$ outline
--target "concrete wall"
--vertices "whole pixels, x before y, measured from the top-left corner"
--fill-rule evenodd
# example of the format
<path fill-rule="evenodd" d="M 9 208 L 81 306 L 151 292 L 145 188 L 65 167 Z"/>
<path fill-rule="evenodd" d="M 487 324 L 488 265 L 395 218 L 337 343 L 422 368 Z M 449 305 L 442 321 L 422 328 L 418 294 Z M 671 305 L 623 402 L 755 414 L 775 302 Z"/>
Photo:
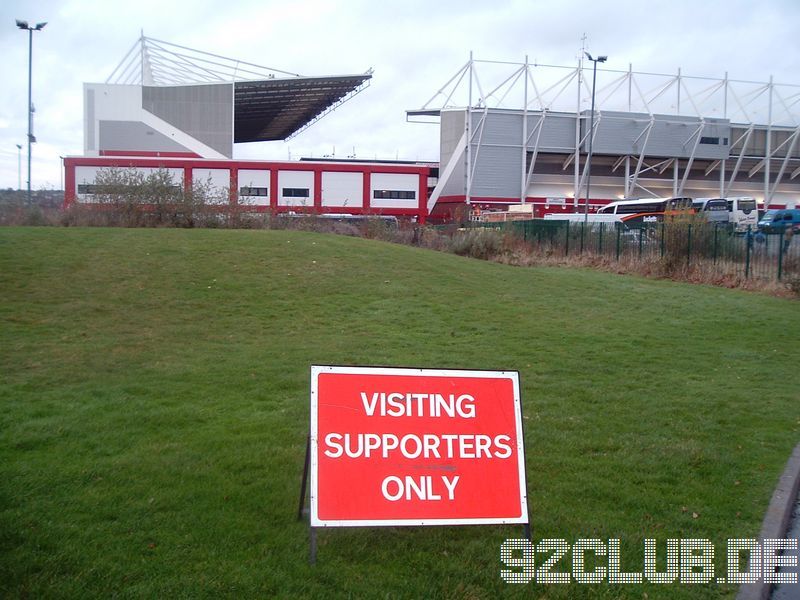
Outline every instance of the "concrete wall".
<path fill-rule="evenodd" d="M 196 189 L 200 190 L 204 193 L 207 203 L 212 204 L 228 204 L 230 196 L 230 170 L 216 168 L 212 169 L 206 168 L 194 168 L 192 171 L 192 181 Z"/>
<path fill-rule="evenodd" d="M 267 169 L 240 169 L 238 172 L 238 184 L 239 190 L 246 188 L 261 188 L 266 190 L 266 195 L 255 195 L 239 194 L 238 201 L 240 205 L 261 206 L 269 206 L 271 197 L 274 192 L 270 187 L 271 171 Z"/>
<path fill-rule="evenodd" d="M 186 152 L 190 150 L 178 143 L 172 138 L 159 132 L 139 121 L 123 121 L 101 120 L 97 122 L 99 134 L 99 149 L 105 151 L 128 151 L 139 148 L 145 148 L 152 152 Z"/>
<path fill-rule="evenodd" d="M 233 135 L 233 84 L 215 84 L 160 87 L 143 86 L 142 91 L 142 108 L 200 141 L 227 157 L 232 157 Z"/>
<path fill-rule="evenodd" d="M 334 172 L 323 172 L 321 189 L 322 193 L 322 207 L 342 207 L 359 208 L 363 207 L 364 179 L 363 173 Z"/>
<path fill-rule="evenodd" d="M 109 152 L 118 154 L 126 152 L 136 155 L 141 154 L 177 153 L 217 159 L 230 158 L 232 151 L 232 127 L 228 130 L 228 144 L 224 149 L 219 141 L 224 136 L 218 120 L 223 119 L 221 104 L 215 104 L 219 119 L 212 118 L 207 103 L 202 103 L 195 109 L 189 109 L 185 116 L 175 120 L 182 126 L 186 123 L 197 125 L 194 134 L 184 130 L 150 111 L 143 108 L 143 87 L 138 85 L 100 84 L 86 83 L 84 87 L 84 155 L 97 156 Z M 203 136 L 206 129 L 214 129 L 214 135 L 205 139 L 221 149 L 213 147 L 195 135 Z M 161 111 L 164 116 L 171 117 L 166 108 L 168 102 L 155 103 L 151 98 L 151 105 L 166 109 Z M 183 109 L 178 102 L 171 107 L 179 112 Z M 232 106 L 229 104 L 229 118 L 232 123 Z M 217 95 L 224 95 L 221 90 L 216 90 Z M 203 119 L 208 119 L 209 124 L 202 124 Z M 221 86 L 209 86 L 216 89 Z"/>

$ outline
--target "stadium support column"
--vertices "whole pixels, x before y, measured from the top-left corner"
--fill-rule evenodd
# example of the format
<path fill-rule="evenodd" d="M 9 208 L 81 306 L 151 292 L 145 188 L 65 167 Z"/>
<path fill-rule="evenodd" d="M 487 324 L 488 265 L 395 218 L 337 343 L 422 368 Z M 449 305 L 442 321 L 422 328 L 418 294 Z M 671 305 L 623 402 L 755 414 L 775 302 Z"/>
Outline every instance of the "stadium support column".
<path fill-rule="evenodd" d="M 472 154 L 471 149 L 472 127 L 472 120 L 471 116 L 472 100 L 473 70 L 474 66 L 473 57 L 473 52 L 470 50 L 469 69 L 468 104 L 465 116 L 466 148 L 465 189 L 465 202 L 468 207 L 471 203 L 471 196 Z"/>
<path fill-rule="evenodd" d="M 75 166 L 70 158 L 65 158 L 64 163 L 64 171 L 65 169 L 64 177 L 65 183 L 63 208 L 65 209 L 70 207 L 76 201 Z"/>
<path fill-rule="evenodd" d="M 526 201 L 527 191 L 527 170 L 526 166 L 528 133 L 527 134 L 528 114 L 528 56 L 526 54 L 524 68 L 524 98 L 521 148 L 521 182 L 520 201 L 523 205 Z"/>
<path fill-rule="evenodd" d="M 676 156 L 673 161 L 673 197 L 677 197 L 678 193 L 679 163 L 679 160 Z M 677 114 L 680 115 L 681 89 L 681 68 L 678 68 L 677 79 L 676 78 L 677 84 Z"/>
<path fill-rule="evenodd" d="M 428 199 L 427 195 L 428 183 L 428 178 L 430 174 L 430 170 L 426 168 L 418 173 L 419 177 L 418 190 L 418 223 L 423 225 L 426 223 L 427 211 L 427 205 Z"/>
<path fill-rule="evenodd" d="M 270 179 L 269 194 L 270 208 L 273 214 L 276 214 L 278 210 L 278 180 L 279 182 L 277 165 L 273 165 L 270 171 Z"/>
<path fill-rule="evenodd" d="M 768 87 L 769 94 L 768 99 L 768 118 L 766 136 L 766 143 L 764 165 L 764 208 L 769 209 L 771 201 L 769 186 L 770 182 L 771 154 L 772 113 L 773 95 L 773 76 L 770 76 Z"/>
<path fill-rule="evenodd" d="M 322 211 L 322 167 L 320 166 L 314 169 L 314 207 L 313 212 L 319 215 Z"/>
<path fill-rule="evenodd" d="M 362 208 L 364 214 L 370 214 L 371 210 L 371 182 L 372 168 L 366 168 L 363 177 L 363 184 L 362 199 L 363 197 Z"/>
<path fill-rule="evenodd" d="M 580 135 L 581 127 L 581 88 L 583 69 L 583 54 L 580 55 L 577 70 L 577 88 L 576 111 L 575 140 L 574 167 L 574 182 L 573 205 L 573 211 L 577 211 L 581 188 L 580 171 L 580 145 L 581 139 Z"/>
<path fill-rule="evenodd" d="M 726 160 L 724 157 L 720 162 L 720 178 L 719 197 L 725 197 L 725 184 Z M 728 73 L 726 70 L 724 80 L 723 109 L 723 119 L 728 119 L 727 112 L 728 88 Z M 730 147 L 732 144 L 732 128 L 729 127 L 729 136 L 728 140 L 730 144 L 728 147 L 728 156 L 730 153 Z"/>
<path fill-rule="evenodd" d="M 238 168 L 234 166 L 230 169 L 229 190 L 229 204 L 233 207 L 238 207 L 238 193 L 239 189 L 238 184 Z"/>
<path fill-rule="evenodd" d="M 184 189 L 184 194 L 193 195 L 194 190 L 193 181 L 193 168 L 187 165 L 184 169 L 184 179 L 183 183 Z"/>
<path fill-rule="evenodd" d="M 630 197 L 632 193 L 630 186 L 631 181 L 630 176 L 631 157 L 629 153 L 625 156 L 625 180 L 623 190 L 623 195 L 626 199 Z M 632 112 L 632 88 L 633 80 L 632 63 L 629 63 L 628 78 L 628 113 Z"/>

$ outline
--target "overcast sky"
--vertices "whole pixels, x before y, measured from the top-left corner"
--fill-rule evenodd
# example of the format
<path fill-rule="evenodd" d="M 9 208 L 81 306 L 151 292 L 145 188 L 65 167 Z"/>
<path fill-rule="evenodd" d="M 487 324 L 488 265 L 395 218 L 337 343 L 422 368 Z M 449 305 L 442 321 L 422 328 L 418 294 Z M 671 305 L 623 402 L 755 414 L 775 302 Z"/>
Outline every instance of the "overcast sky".
<path fill-rule="evenodd" d="M 800 0 L 651 0 L 647 1 L 531 0 L 476 3 L 474 8 L 462 0 L 379 2 L 372 0 L 233 0 L 225 4 L 215 0 L 139 0 L 135 2 L 83 0 L 4 1 L 0 7 L 0 51 L 3 61 L 0 95 L 0 188 L 18 187 L 18 143 L 22 148 L 22 186 L 26 182 L 27 84 L 28 34 L 15 28 L 14 19 L 49 22 L 44 30 L 34 34 L 33 65 L 33 100 L 36 110 L 32 187 L 61 188 L 60 156 L 83 154 L 82 82 L 104 82 L 143 32 L 146 36 L 265 66 L 307 75 L 361 74 L 371 67 L 375 72 L 369 88 L 290 141 L 235 145 L 234 158 L 284 159 L 331 154 L 364 158 L 438 159 L 438 128 L 434 125 L 406 122 L 405 110 L 420 107 L 468 60 L 471 49 L 477 59 L 522 62 L 526 55 L 540 63 L 576 66 L 584 32 L 588 51 L 609 56 L 607 68 L 650 72 L 722 77 L 726 72 L 734 79 L 800 84 Z"/>

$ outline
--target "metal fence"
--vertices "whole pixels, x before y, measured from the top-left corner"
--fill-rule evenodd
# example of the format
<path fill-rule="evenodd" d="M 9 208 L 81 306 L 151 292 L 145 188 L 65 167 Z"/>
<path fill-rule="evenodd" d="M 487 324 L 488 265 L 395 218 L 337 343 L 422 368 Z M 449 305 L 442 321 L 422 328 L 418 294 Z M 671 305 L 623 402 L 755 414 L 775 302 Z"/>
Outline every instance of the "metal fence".
<path fill-rule="evenodd" d="M 794 235 L 790 232 L 773 234 L 751 231 L 737 233 L 727 224 L 701 223 L 655 223 L 632 227 L 621 223 L 590 223 L 535 219 L 502 223 L 475 223 L 474 226 L 496 228 L 513 233 L 531 245 L 534 251 L 571 256 L 594 255 L 625 262 L 644 261 L 661 261 L 662 266 L 667 263 L 673 268 L 706 268 L 725 275 L 781 281 L 800 277 L 800 234 Z"/>

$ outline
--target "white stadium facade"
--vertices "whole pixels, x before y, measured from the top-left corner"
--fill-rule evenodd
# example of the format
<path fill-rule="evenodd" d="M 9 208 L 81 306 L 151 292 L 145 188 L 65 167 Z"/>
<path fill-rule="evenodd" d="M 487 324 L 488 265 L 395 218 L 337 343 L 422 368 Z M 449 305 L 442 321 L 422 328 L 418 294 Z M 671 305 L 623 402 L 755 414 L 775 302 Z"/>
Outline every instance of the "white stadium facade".
<path fill-rule="evenodd" d="M 379 214 L 433 221 L 447 220 L 460 210 L 501 210 L 512 204 L 533 204 L 533 215 L 576 211 L 593 210 L 618 199 L 679 196 L 700 197 L 754 197 L 764 208 L 794 206 L 800 196 L 800 86 L 769 81 L 759 82 L 675 74 L 646 73 L 599 68 L 592 87 L 592 63 L 582 60 L 572 67 L 469 59 L 421 108 L 407 111 L 407 119 L 437 122 L 440 128 L 440 162 L 366 161 L 234 161 L 233 143 L 289 139 L 368 86 L 371 74 L 307 78 L 142 37 L 105 84 L 84 84 L 84 156 L 65 158 L 65 203 L 92 203 L 96 174 L 107 168 L 133 168 L 145 173 L 164 168 L 178 185 L 190 186 L 199 180 L 225 192 L 225 202 L 249 211 Z"/>

